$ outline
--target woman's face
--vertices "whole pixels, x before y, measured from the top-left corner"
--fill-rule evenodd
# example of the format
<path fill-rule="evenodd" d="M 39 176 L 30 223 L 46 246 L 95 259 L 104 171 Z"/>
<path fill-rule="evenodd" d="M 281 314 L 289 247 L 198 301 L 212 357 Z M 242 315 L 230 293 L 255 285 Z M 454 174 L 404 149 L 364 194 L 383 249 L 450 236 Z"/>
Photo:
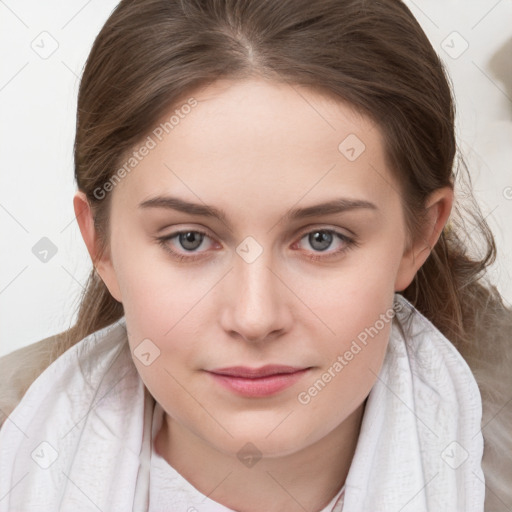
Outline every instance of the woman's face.
<path fill-rule="evenodd" d="M 111 189 L 110 249 L 96 267 L 115 298 L 123 303 L 132 356 L 144 383 L 172 420 L 216 450 L 235 455 L 248 441 L 268 457 L 293 453 L 327 436 L 361 405 L 376 380 L 387 346 L 394 292 L 406 287 L 425 258 L 408 248 L 398 184 L 385 164 L 382 137 L 377 126 L 342 103 L 331 101 L 305 88 L 250 79 L 242 82 L 216 82 L 162 117 L 162 122 L 143 140 L 117 180 L 104 188 Z M 240 366 L 258 369 L 267 365 L 284 365 L 306 370 L 284 380 L 288 387 L 278 388 L 282 378 L 259 380 L 214 377 L 212 370 Z"/>

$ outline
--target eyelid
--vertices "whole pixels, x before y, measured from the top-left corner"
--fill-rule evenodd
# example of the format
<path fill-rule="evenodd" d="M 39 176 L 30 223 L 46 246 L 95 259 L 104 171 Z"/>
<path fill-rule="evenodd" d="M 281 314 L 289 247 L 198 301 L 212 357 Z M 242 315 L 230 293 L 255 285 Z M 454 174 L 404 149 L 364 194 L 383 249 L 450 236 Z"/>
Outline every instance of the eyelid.
<path fill-rule="evenodd" d="M 196 261 L 209 259 L 210 254 L 207 253 L 210 251 L 205 251 L 197 253 L 193 252 L 180 252 L 170 247 L 168 242 L 183 233 L 190 232 L 199 233 L 209 238 L 214 243 L 220 243 L 201 228 L 196 228 L 192 229 L 186 228 L 182 228 L 167 235 L 157 236 L 154 237 L 159 246 L 161 246 L 173 259 L 187 263 L 192 263 Z"/>
<path fill-rule="evenodd" d="M 330 233 L 345 245 L 341 248 L 334 250 L 328 250 L 327 252 L 321 251 L 298 251 L 301 252 L 305 252 L 304 258 L 312 261 L 327 262 L 332 259 L 337 260 L 350 250 L 359 247 L 360 243 L 357 236 L 347 235 L 341 232 L 339 229 L 320 227 L 310 227 L 299 235 L 298 240 L 292 245 L 297 246 L 301 242 L 303 238 L 314 232 L 326 232 Z"/>
<path fill-rule="evenodd" d="M 296 252 L 303 253 L 302 258 L 313 262 L 326 263 L 333 260 L 338 260 L 342 257 L 349 251 L 360 246 L 360 243 L 356 235 L 346 235 L 339 230 L 342 228 L 327 227 L 324 225 L 310 225 L 303 228 L 298 235 L 294 235 L 295 245 L 299 244 L 304 237 L 314 232 L 322 231 L 331 233 L 341 241 L 344 242 L 344 246 L 340 249 L 325 252 L 321 251 L 303 251 L 297 250 Z M 182 252 L 172 249 L 167 242 L 183 233 L 190 232 L 195 232 L 203 235 L 209 238 L 213 243 L 222 244 L 202 228 L 181 228 L 167 235 L 159 236 L 155 237 L 158 243 L 174 260 L 185 263 L 206 262 L 211 258 L 211 251 L 193 252 Z M 347 229 L 351 234 L 353 232 Z"/>
<path fill-rule="evenodd" d="M 337 233 L 348 238 L 357 239 L 357 235 L 351 230 L 345 227 L 343 228 L 326 225 L 326 224 L 317 223 L 315 224 L 311 224 L 303 227 L 291 236 L 293 242 L 299 236 L 299 240 L 306 234 L 308 234 L 315 230 L 322 231 L 327 231 Z M 220 243 L 216 236 L 211 234 L 207 228 L 202 227 L 188 227 L 186 226 L 182 228 L 178 228 L 176 231 L 172 231 L 168 234 L 164 234 L 155 238 L 161 239 L 162 238 L 171 239 L 184 232 L 195 232 L 200 233 L 217 243 L 220 244 Z M 163 232 L 166 228 L 161 228 L 157 233 Z M 346 234 L 339 230 L 344 230 L 348 232 L 348 234 Z"/>
<path fill-rule="evenodd" d="M 351 239 L 357 239 L 357 235 L 351 230 L 347 228 L 335 227 L 335 226 L 318 223 L 316 224 L 309 225 L 299 230 L 299 234 L 294 236 L 301 236 L 308 234 L 312 231 L 327 231 L 337 233 Z M 349 232 L 346 234 L 342 231 Z"/>

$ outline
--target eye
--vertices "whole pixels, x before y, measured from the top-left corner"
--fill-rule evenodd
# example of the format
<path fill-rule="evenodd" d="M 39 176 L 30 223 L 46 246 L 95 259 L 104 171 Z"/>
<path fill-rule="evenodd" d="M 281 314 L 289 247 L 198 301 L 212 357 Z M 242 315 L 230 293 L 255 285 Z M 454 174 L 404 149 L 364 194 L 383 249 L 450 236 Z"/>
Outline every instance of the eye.
<path fill-rule="evenodd" d="M 329 258 L 340 256 L 340 255 L 359 245 L 355 239 L 335 230 L 327 229 L 315 229 L 304 234 L 295 246 L 299 245 L 305 240 L 313 249 L 317 254 L 314 254 L 306 255 L 307 258 L 314 261 L 325 260 Z M 334 245 L 338 245 L 338 248 L 329 252 L 326 251 Z M 319 254 L 317 253 L 326 253 L 324 254 Z"/>
<path fill-rule="evenodd" d="M 175 260 L 192 262 L 203 257 L 203 253 L 208 252 L 208 245 L 207 240 L 211 241 L 209 245 L 215 245 L 215 241 L 206 233 L 200 230 L 183 230 L 161 237 L 157 237 L 158 242 Z M 314 261 L 318 261 L 336 257 L 359 245 L 355 238 L 351 237 L 332 229 L 315 229 L 305 233 L 304 232 L 299 241 L 294 244 L 293 249 L 301 245 L 304 239 L 310 245 L 317 254 L 307 254 L 306 258 Z M 338 248 L 332 251 L 326 251 L 334 245 L 338 245 Z M 206 250 L 199 251 L 201 247 Z M 216 245 L 220 248 L 220 243 Z"/>
<path fill-rule="evenodd" d="M 184 230 L 162 237 L 158 237 L 157 240 L 160 245 L 175 258 L 178 260 L 185 260 L 192 261 L 202 257 L 193 255 L 197 252 L 201 253 L 206 251 L 197 251 L 200 247 L 204 245 L 205 239 L 212 240 L 205 232 L 198 230 Z M 173 249 L 173 245 L 178 248 L 178 250 Z M 172 240 L 176 239 L 174 244 L 169 242 L 174 241 Z M 191 253 L 191 255 L 187 255 L 186 252 Z"/>

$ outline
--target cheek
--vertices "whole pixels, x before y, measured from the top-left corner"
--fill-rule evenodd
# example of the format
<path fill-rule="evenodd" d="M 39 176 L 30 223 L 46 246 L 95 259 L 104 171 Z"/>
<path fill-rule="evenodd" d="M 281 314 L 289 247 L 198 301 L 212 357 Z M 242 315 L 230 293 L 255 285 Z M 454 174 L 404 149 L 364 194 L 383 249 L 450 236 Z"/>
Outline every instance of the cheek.
<path fill-rule="evenodd" d="M 320 412 L 334 402 L 345 405 L 339 409 L 340 415 L 347 414 L 359 406 L 374 384 L 384 358 L 393 321 L 394 275 L 399 258 L 396 249 L 388 246 L 374 252 L 369 250 L 355 257 L 347 258 L 346 265 L 342 266 L 327 279 L 319 279 L 315 285 L 310 281 L 304 284 L 304 294 L 308 290 L 308 305 L 322 321 L 323 325 L 318 322 L 318 332 L 322 331 L 319 347 L 322 354 L 322 366 L 302 390 L 304 400 L 298 402 Z"/>
<path fill-rule="evenodd" d="M 336 289 L 332 288 L 326 292 L 330 297 L 323 297 L 323 308 L 319 306 L 326 324 L 330 326 L 331 334 L 325 336 L 324 352 L 329 355 L 331 364 L 342 355 L 343 373 L 347 378 L 355 377 L 356 381 L 360 371 L 370 368 L 378 371 L 387 343 L 394 312 L 392 308 L 394 292 L 388 278 L 382 279 L 371 279 L 372 276 L 366 275 L 367 281 L 361 280 L 352 287 L 346 286 L 343 293 L 336 293 Z"/>
<path fill-rule="evenodd" d="M 383 362 L 387 346 L 392 322 L 391 318 L 386 321 L 377 321 L 360 331 L 356 336 L 340 339 L 327 351 L 331 353 L 325 363 L 309 380 L 305 381 L 297 396 L 298 407 L 309 416 L 321 415 L 324 419 L 323 427 L 326 433 L 341 423 L 362 404 L 374 385 Z"/>
<path fill-rule="evenodd" d="M 300 286 L 296 285 L 307 306 L 317 315 L 324 325 L 318 324 L 324 333 L 324 338 L 336 345 L 336 340 L 347 340 L 355 337 L 366 328 L 372 326 L 380 316 L 391 308 L 393 303 L 395 275 L 399 258 L 391 252 L 378 251 L 374 253 L 369 251 L 354 253 L 350 256 L 336 268 L 323 274 L 311 275 L 305 272 L 301 277 L 293 276 L 293 283 L 300 283 Z"/>
<path fill-rule="evenodd" d="M 115 264 L 116 274 L 121 292 L 126 317 L 137 323 L 138 331 L 146 336 L 154 335 L 160 337 L 166 333 L 194 308 L 195 304 L 205 296 L 215 280 L 215 276 L 208 272 L 192 266 L 187 269 L 183 268 L 178 270 L 176 265 L 158 244 L 144 240 L 140 240 L 128 250 L 123 250 L 123 243 L 118 243 Z M 127 240 L 127 234 L 122 238 Z"/>
<path fill-rule="evenodd" d="M 190 380 L 191 372 L 198 367 L 197 360 L 200 353 L 200 337 L 195 316 L 193 312 L 188 315 L 180 309 L 180 304 L 176 303 L 168 308 L 162 306 L 153 293 L 147 296 L 147 304 L 143 299 L 143 294 L 134 297 L 125 307 L 125 312 L 129 343 L 135 365 L 144 383 L 152 395 L 159 403 L 173 404 L 179 417 L 179 410 L 186 410 L 191 396 L 199 396 L 199 392 Z"/>

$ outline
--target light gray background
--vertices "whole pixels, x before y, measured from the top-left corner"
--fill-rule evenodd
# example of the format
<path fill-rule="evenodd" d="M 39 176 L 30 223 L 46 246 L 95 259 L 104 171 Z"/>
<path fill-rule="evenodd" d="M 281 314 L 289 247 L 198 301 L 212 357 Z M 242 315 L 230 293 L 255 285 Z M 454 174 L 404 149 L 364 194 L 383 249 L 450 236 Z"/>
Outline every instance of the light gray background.
<path fill-rule="evenodd" d="M 65 329 L 74 321 L 74 311 L 79 293 L 92 266 L 74 217 L 72 199 L 75 190 L 72 153 L 77 92 L 79 77 L 94 38 L 118 0 L 28 1 L 0 0 L 0 144 L 1 151 L 0 224 L 1 228 L 0 251 L 2 255 L 0 277 L 0 356 Z M 494 231 L 499 248 L 498 263 L 492 268 L 491 277 L 508 302 L 512 300 L 512 0 L 406 0 L 448 68 L 454 84 L 458 111 L 458 139 L 470 166 L 476 195 Z M 33 253 L 33 248 L 44 236 L 50 239 L 57 251 L 43 262 Z"/>

